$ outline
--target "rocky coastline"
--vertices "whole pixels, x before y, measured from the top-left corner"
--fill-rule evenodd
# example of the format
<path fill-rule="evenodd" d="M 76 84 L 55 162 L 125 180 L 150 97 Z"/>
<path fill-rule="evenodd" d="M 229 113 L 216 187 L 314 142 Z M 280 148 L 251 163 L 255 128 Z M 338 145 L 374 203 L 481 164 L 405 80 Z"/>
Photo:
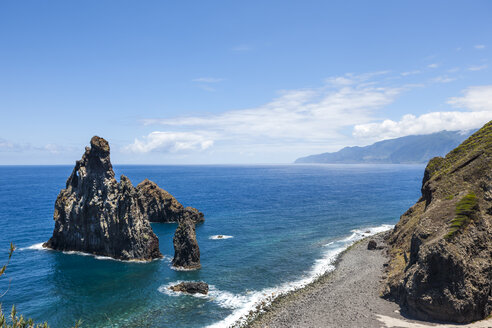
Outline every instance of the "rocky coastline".
<path fill-rule="evenodd" d="M 468 324 L 452 324 L 440 322 L 423 321 L 402 312 L 398 304 L 380 297 L 386 273 L 385 271 L 389 258 L 387 251 L 388 247 L 386 240 L 389 232 L 383 232 L 357 242 L 342 253 L 335 264 L 336 269 L 321 276 L 315 281 L 305 287 L 277 297 L 270 305 L 260 306 L 247 317 L 244 322 L 239 322 L 232 327 L 262 328 L 266 327 L 271 328 L 289 327 L 304 328 L 351 328 L 355 327 L 376 328 L 386 327 L 391 328 L 488 328 L 492 327 L 492 318 Z M 374 240 L 380 248 L 369 250 L 368 246 L 369 240 Z"/>
<path fill-rule="evenodd" d="M 424 174 L 421 191 L 422 195 L 415 205 L 403 214 L 393 230 L 359 242 L 344 252 L 338 261 L 336 270 L 323 276 L 305 288 L 277 298 L 270 306 L 258 306 L 259 316 L 256 311 L 251 314 L 247 327 L 413 327 L 492 327 L 492 173 L 492 120 L 444 157 L 436 157 L 429 161 Z"/>

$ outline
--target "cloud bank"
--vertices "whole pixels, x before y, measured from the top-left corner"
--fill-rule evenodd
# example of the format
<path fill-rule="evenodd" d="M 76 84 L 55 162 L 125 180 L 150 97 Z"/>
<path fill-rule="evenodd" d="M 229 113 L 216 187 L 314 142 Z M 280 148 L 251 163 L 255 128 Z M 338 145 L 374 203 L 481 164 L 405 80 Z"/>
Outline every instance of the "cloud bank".
<path fill-rule="evenodd" d="M 398 120 L 384 119 L 389 109 L 394 110 L 396 99 L 403 93 L 423 86 L 430 87 L 438 83 L 452 83 L 458 76 L 448 75 L 459 70 L 455 69 L 447 74 L 424 78 L 428 82 L 420 83 L 405 83 L 403 79 L 423 74 L 421 69 L 397 74 L 385 71 L 358 75 L 348 74 L 327 78 L 321 87 L 285 90 L 278 93 L 277 97 L 266 103 L 252 108 L 226 111 L 218 114 L 167 118 L 149 118 L 141 121 L 144 125 L 152 128 L 153 132 L 139 138 L 124 148 L 129 153 L 192 153 L 203 158 L 207 157 L 196 154 L 212 154 L 209 158 L 226 159 L 237 157 L 239 163 L 249 156 L 271 162 L 289 161 L 305 154 L 337 150 L 348 145 L 366 145 L 381 140 L 416 134 L 426 134 L 446 130 L 466 130 L 475 129 L 492 119 L 492 85 L 475 86 L 464 89 L 460 95 L 443 100 L 443 105 L 448 109 L 420 114 L 407 113 Z M 431 65 L 428 71 L 429 76 L 437 65 Z"/>
<path fill-rule="evenodd" d="M 128 146 L 127 150 L 134 152 L 167 151 L 178 151 L 184 149 L 194 149 L 203 150 L 208 148 L 213 144 L 234 144 L 239 148 L 254 148 L 264 151 L 273 150 L 279 145 L 324 144 L 348 138 L 340 130 L 359 124 L 370 122 L 374 112 L 391 103 L 402 90 L 402 88 L 379 86 L 370 81 L 376 75 L 383 75 L 385 72 L 363 75 L 350 75 L 328 79 L 322 87 L 282 91 L 277 98 L 263 105 L 249 109 L 228 111 L 217 115 L 180 117 L 167 119 L 145 119 L 144 124 L 165 127 L 164 131 L 155 131 Z M 208 131 L 206 136 L 200 131 Z"/>
<path fill-rule="evenodd" d="M 428 113 L 418 116 L 410 114 L 404 115 L 400 121 L 386 120 L 379 123 L 360 124 L 354 127 L 353 135 L 357 138 L 387 139 L 392 138 L 415 134 L 425 134 L 437 132 L 443 130 L 467 130 L 481 127 L 482 125 L 492 119 L 492 85 L 485 86 L 476 86 L 468 88 L 463 91 L 463 96 L 450 98 L 447 103 L 454 107 L 467 110 L 465 111 L 456 111 L 434 112 Z"/>

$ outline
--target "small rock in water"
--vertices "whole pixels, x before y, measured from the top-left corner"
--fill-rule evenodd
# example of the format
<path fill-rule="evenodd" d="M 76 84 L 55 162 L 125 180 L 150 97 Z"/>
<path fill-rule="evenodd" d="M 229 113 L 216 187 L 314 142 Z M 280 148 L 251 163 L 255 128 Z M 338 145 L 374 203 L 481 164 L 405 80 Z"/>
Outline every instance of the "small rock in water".
<path fill-rule="evenodd" d="M 219 235 L 218 234 L 217 239 L 222 239 L 223 237 L 223 235 Z"/>
<path fill-rule="evenodd" d="M 178 292 L 185 292 L 190 294 L 194 294 L 199 293 L 204 295 L 208 294 L 209 288 L 208 284 L 204 282 L 183 282 L 176 285 L 169 287 L 170 290 Z"/>
<path fill-rule="evenodd" d="M 369 250 L 373 250 L 377 249 L 377 245 L 376 241 L 372 240 L 371 239 L 368 243 L 367 249 Z"/>

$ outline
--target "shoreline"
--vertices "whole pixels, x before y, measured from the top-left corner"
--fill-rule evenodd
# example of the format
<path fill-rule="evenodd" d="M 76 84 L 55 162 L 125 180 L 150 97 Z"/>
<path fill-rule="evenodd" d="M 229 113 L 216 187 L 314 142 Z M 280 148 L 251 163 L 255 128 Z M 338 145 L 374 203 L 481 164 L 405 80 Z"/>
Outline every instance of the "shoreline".
<path fill-rule="evenodd" d="M 335 261 L 335 270 L 326 273 L 304 287 L 276 297 L 271 303 L 264 306 L 249 314 L 245 321 L 235 324 L 230 327 L 242 328 L 319 327 L 363 327 L 368 328 L 393 327 L 424 328 L 431 327 L 450 328 L 455 327 L 492 328 L 492 318 L 465 325 L 457 324 L 427 322 L 408 318 L 400 314 L 399 304 L 380 298 L 381 284 L 381 279 L 384 273 L 384 265 L 387 261 L 386 248 L 375 250 L 367 250 L 368 240 L 375 240 L 378 246 L 384 245 L 383 237 L 387 232 L 381 232 L 375 235 L 370 236 L 356 242 L 341 253 Z"/>

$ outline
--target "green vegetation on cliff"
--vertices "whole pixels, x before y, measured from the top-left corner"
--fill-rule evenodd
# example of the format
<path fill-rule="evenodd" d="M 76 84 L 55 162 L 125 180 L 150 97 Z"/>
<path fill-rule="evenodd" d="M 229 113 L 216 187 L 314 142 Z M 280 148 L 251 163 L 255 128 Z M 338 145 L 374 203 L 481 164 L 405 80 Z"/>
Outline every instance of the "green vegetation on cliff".
<path fill-rule="evenodd" d="M 456 169 L 456 164 L 460 163 L 458 167 L 466 165 L 471 160 L 483 153 L 492 154 L 492 121 L 486 124 L 479 130 L 473 134 L 457 147 L 451 151 L 443 158 L 436 157 L 430 160 L 427 167 L 431 177 L 449 173 Z"/>
<path fill-rule="evenodd" d="M 449 231 L 444 238 L 448 239 L 455 235 L 455 233 L 461 229 L 466 227 L 470 222 L 474 213 L 478 210 L 478 201 L 476 195 L 473 193 L 469 193 L 460 200 L 456 205 L 456 216 L 450 223 L 450 227 Z"/>

